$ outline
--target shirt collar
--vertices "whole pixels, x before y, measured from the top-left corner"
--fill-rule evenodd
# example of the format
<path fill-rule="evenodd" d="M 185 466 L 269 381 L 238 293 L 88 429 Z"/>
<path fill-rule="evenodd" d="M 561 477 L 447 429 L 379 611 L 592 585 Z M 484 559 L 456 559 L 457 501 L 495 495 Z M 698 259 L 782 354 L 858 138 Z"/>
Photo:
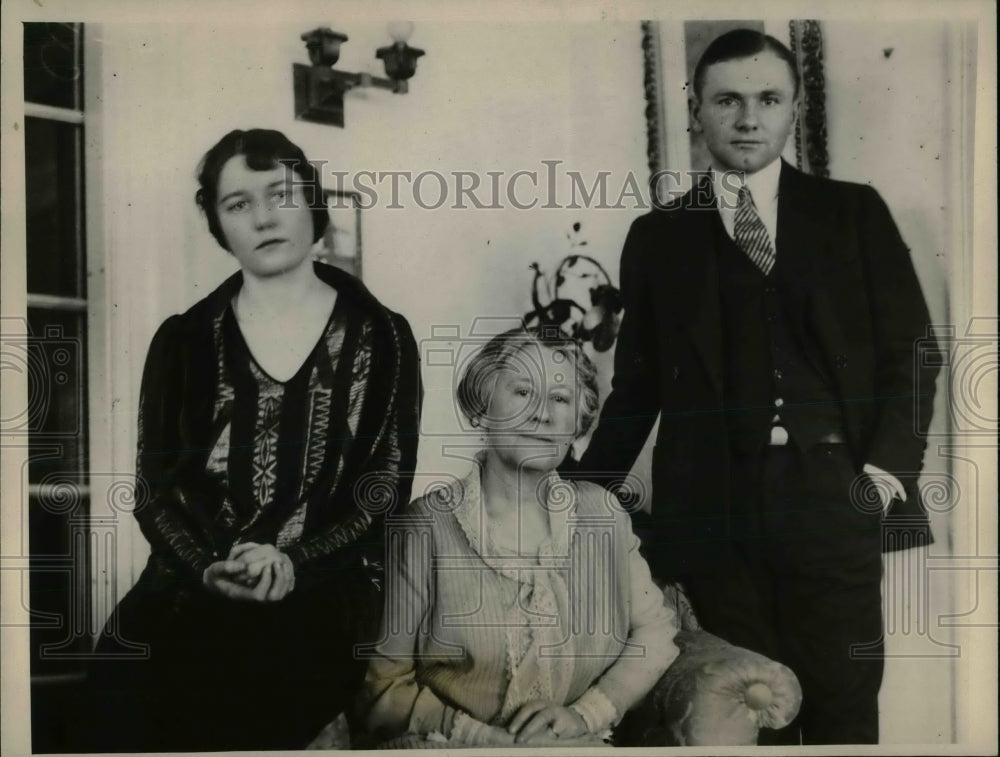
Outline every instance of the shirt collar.
<path fill-rule="evenodd" d="M 773 207 L 777 200 L 782 160 L 778 159 L 757 172 L 748 175 L 733 171 L 719 172 L 713 168 L 711 174 L 715 195 L 721 201 L 725 200 L 722 206 L 735 210 L 738 190 L 743 185 L 747 186 L 759 213 L 765 213 L 769 207 Z"/>

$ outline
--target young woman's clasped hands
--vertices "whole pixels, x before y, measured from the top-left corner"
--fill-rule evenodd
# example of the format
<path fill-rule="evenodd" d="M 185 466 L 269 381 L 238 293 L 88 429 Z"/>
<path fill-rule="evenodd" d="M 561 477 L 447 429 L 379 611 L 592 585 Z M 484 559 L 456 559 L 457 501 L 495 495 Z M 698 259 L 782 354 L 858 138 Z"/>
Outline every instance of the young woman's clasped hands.
<path fill-rule="evenodd" d="M 234 545 L 226 559 L 212 563 L 203 573 L 203 583 L 207 589 L 232 599 L 259 602 L 276 602 L 285 598 L 295 588 L 295 570 L 291 559 L 272 545 L 247 542 Z"/>

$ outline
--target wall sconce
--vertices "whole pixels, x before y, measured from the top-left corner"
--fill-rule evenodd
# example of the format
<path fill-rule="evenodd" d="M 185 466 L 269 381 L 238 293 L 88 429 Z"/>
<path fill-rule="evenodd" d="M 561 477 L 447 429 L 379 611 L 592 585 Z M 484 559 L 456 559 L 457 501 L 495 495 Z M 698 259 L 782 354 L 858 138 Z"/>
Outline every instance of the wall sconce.
<path fill-rule="evenodd" d="M 394 44 L 377 49 L 375 56 L 383 61 L 387 78 L 376 77 L 366 73 L 351 73 L 333 69 L 339 58 L 341 44 L 349 40 L 346 35 L 326 27 L 316 28 L 301 35 L 309 54 L 311 65 L 293 64 L 295 119 L 344 127 L 344 93 L 355 87 L 379 87 L 402 95 L 408 91 L 408 80 L 414 75 L 418 58 L 426 53 L 422 50 L 409 47 L 406 43 L 413 31 L 413 22 L 392 22 L 387 25 L 387 30 Z"/>

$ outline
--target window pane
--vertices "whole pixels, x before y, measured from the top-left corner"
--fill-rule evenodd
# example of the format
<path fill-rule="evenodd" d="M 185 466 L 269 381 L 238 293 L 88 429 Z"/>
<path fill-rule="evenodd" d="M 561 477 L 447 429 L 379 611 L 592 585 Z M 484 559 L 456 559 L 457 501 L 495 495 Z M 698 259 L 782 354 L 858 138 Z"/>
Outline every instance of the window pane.
<path fill-rule="evenodd" d="M 84 380 L 86 374 L 85 353 L 85 314 L 29 308 L 28 315 L 30 334 L 27 347 L 28 361 L 29 447 L 32 455 L 29 464 L 29 479 L 31 483 L 44 483 L 47 476 L 57 472 L 83 475 L 86 468 L 86 394 Z"/>
<path fill-rule="evenodd" d="M 82 257 L 82 232 L 79 215 L 81 150 L 82 128 L 76 125 L 28 117 L 25 124 L 27 211 L 27 284 L 29 292 L 80 297 L 85 296 Z"/>
<path fill-rule="evenodd" d="M 81 25 L 68 23 L 43 23 L 33 22 L 24 24 L 24 95 L 25 101 L 79 110 L 82 106 L 82 59 L 80 41 Z"/>
<path fill-rule="evenodd" d="M 86 600 L 89 580 L 87 539 L 74 537 L 74 528 L 82 534 L 84 523 L 73 523 L 73 516 L 85 514 L 90 505 L 84 496 L 73 499 L 64 496 L 44 495 L 29 497 L 29 544 L 32 563 L 30 574 L 31 645 L 33 652 L 30 672 L 32 676 L 75 672 L 82 669 L 82 661 L 65 658 L 70 655 L 88 651 L 90 644 L 88 625 L 89 604 Z M 53 645 L 43 651 L 40 645 Z"/>

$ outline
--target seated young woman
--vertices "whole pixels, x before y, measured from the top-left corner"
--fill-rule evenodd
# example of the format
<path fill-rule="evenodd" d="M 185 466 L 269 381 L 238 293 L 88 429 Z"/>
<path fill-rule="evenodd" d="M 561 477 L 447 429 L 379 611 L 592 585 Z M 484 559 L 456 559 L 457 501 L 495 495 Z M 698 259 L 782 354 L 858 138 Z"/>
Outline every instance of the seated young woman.
<path fill-rule="evenodd" d="M 652 580 L 627 514 L 603 488 L 591 483 L 566 481 L 555 472 L 574 440 L 588 430 L 599 408 L 595 367 L 576 343 L 548 330 L 516 329 L 495 337 L 470 361 L 458 387 L 457 403 L 485 442 L 469 475 L 415 500 L 404 514 L 390 520 L 386 603 L 379 642 L 374 647 L 364 686 L 365 719 L 373 744 L 407 746 L 438 742 L 441 746 L 542 745 L 602 745 L 621 716 L 647 694 L 675 658 L 675 619 Z"/>
<path fill-rule="evenodd" d="M 331 716 L 352 705 L 366 668 L 353 654 L 355 645 L 372 640 L 382 608 L 383 519 L 387 510 L 408 500 L 416 450 L 420 389 L 416 345 L 406 320 L 380 303 L 355 277 L 313 260 L 311 250 L 330 224 L 319 173 L 299 148 L 278 131 L 255 129 L 230 132 L 206 153 L 199 170 L 196 200 L 214 237 L 241 269 L 184 313 L 167 318 L 152 340 L 143 376 L 138 421 L 138 476 L 144 496 L 134 514 L 152 550 L 144 572 L 116 609 L 99 639 L 90 673 L 90 752 L 285 750 L 303 748 Z"/>

